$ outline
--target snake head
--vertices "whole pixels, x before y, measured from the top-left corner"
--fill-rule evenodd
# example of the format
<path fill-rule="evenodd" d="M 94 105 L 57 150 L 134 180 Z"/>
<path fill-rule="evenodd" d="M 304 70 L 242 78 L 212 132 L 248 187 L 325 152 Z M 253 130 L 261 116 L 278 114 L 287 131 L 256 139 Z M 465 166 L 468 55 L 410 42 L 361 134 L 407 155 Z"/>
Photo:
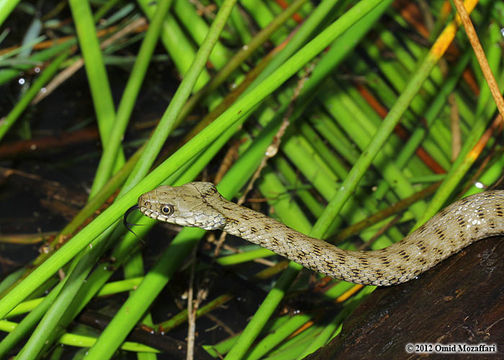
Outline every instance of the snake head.
<path fill-rule="evenodd" d="M 224 228 L 226 217 L 213 207 L 210 203 L 214 200 L 222 199 L 216 188 L 212 183 L 204 182 L 193 182 L 178 187 L 162 186 L 140 196 L 138 200 L 138 207 L 143 214 L 154 219 L 183 226 L 198 227 L 208 230 L 215 230 Z"/>

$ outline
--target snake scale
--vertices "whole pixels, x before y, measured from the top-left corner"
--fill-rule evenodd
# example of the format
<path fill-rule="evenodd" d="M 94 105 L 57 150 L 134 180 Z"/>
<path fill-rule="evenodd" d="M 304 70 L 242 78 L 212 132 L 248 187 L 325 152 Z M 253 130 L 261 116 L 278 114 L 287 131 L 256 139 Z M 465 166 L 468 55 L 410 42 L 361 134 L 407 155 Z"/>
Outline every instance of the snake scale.
<path fill-rule="evenodd" d="M 259 245 L 306 267 L 331 277 L 365 285 L 387 286 L 405 282 L 416 277 L 446 258 L 472 243 L 486 237 L 504 234 L 504 191 L 494 190 L 470 196 L 456 202 L 442 210 L 422 226 L 399 242 L 381 250 L 371 251 L 349 251 L 340 249 L 324 241 L 304 235 L 263 214 L 238 205 L 223 198 L 212 183 L 202 182 L 192 182 L 179 187 L 161 186 L 141 196 L 136 207 L 145 215 L 158 220 L 183 226 L 198 227 L 208 230 L 221 230 Z"/>

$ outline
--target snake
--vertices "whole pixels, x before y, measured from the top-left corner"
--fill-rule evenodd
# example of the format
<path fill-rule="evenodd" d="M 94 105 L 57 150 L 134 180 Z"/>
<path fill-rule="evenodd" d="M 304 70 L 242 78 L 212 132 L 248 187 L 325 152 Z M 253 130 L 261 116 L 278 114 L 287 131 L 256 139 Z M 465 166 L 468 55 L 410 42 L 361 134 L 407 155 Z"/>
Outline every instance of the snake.
<path fill-rule="evenodd" d="M 160 221 L 182 226 L 197 227 L 207 230 L 221 230 L 264 247 L 305 267 L 333 278 L 364 285 L 389 286 L 406 282 L 417 277 L 440 262 L 476 241 L 492 236 L 504 234 L 504 190 L 491 190 L 469 196 L 457 201 L 440 211 L 424 224 L 398 242 L 379 250 L 344 250 L 322 240 L 305 235 L 266 215 L 226 200 L 218 191 L 214 184 L 207 182 L 192 182 L 181 186 L 161 186 L 140 196 L 134 208 L 149 217 Z"/>

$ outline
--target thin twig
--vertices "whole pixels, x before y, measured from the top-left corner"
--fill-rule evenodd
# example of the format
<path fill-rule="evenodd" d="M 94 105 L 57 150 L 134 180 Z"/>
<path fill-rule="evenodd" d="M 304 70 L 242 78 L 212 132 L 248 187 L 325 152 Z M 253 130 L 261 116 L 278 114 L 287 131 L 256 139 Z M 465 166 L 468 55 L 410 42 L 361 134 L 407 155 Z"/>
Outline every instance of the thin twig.
<path fill-rule="evenodd" d="M 300 94 L 314 67 L 312 63 L 307 69 L 306 75 L 301 78 L 295 88 L 288 108 L 284 115 L 282 123 L 274 137 L 271 144 L 269 145 L 263 158 L 260 164 L 254 173 L 245 190 L 242 196 L 238 199 L 237 204 L 242 205 L 245 201 L 248 194 L 252 189 L 255 182 L 259 177 L 268 160 L 272 158 L 277 154 L 280 147 L 281 141 L 290 123 L 289 119 L 294 110 L 296 101 Z"/>
<path fill-rule="evenodd" d="M 194 300 L 194 292 L 193 290 L 194 286 L 196 250 L 196 246 L 193 250 L 192 259 L 189 282 L 187 298 L 187 306 L 188 326 L 187 343 L 187 347 L 186 360 L 194 360 L 194 350 L 195 330 L 196 312 L 197 308 L 196 303 Z"/>
<path fill-rule="evenodd" d="M 504 100 L 489 65 L 475 29 L 467 12 L 461 0 L 453 0 L 462 23 L 465 29 L 466 33 L 480 65 L 481 69 L 489 87 L 500 114 L 504 119 Z"/>
<path fill-rule="evenodd" d="M 274 157 L 278 152 L 281 142 L 281 140 L 290 124 L 290 120 L 289 119 L 293 112 L 295 106 L 295 102 L 299 95 L 314 67 L 312 63 L 307 69 L 306 75 L 299 80 L 297 85 L 291 98 L 291 101 L 287 110 L 284 115 L 282 123 L 276 133 L 271 143 L 268 147 L 264 156 L 260 164 L 252 176 L 250 181 L 249 181 L 245 190 L 237 202 L 238 205 L 242 205 L 245 201 L 255 182 L 259 177 L 268 160 Z M 217 257 L 226 238 L 226 233 L 222 231 L 214 251 L 214 256 Z"/>

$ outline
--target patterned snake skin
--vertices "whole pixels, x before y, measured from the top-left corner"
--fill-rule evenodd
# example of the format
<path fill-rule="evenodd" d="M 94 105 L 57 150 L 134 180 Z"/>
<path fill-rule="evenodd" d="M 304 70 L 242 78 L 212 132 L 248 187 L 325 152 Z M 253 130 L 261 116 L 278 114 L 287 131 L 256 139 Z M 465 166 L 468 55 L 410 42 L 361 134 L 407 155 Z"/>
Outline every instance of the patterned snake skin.
<path fill-rule="evenodd" d="M 402 283 L 414 278 L 446 258 L 479 239 L 504 233 L 504 191 L 489 191 L 459 200 L 441 211 L 422 226 L 401 241 L 381 250 L 373 251 L 347 251 L 325 242 L 302 234 L 265 215 L 226 200 L 218 192 L 213 184 L 204 182 L 194 182 L 178 187 L 162 186 L 139 197 L 138 206 L 142 214 L 158 220 L 184 226 L 198 227 L 208 230 L 221 230 L 257 244 L 306 267 L 334 278 L 341 279 L 358 284 L 384 286 Z"/>

